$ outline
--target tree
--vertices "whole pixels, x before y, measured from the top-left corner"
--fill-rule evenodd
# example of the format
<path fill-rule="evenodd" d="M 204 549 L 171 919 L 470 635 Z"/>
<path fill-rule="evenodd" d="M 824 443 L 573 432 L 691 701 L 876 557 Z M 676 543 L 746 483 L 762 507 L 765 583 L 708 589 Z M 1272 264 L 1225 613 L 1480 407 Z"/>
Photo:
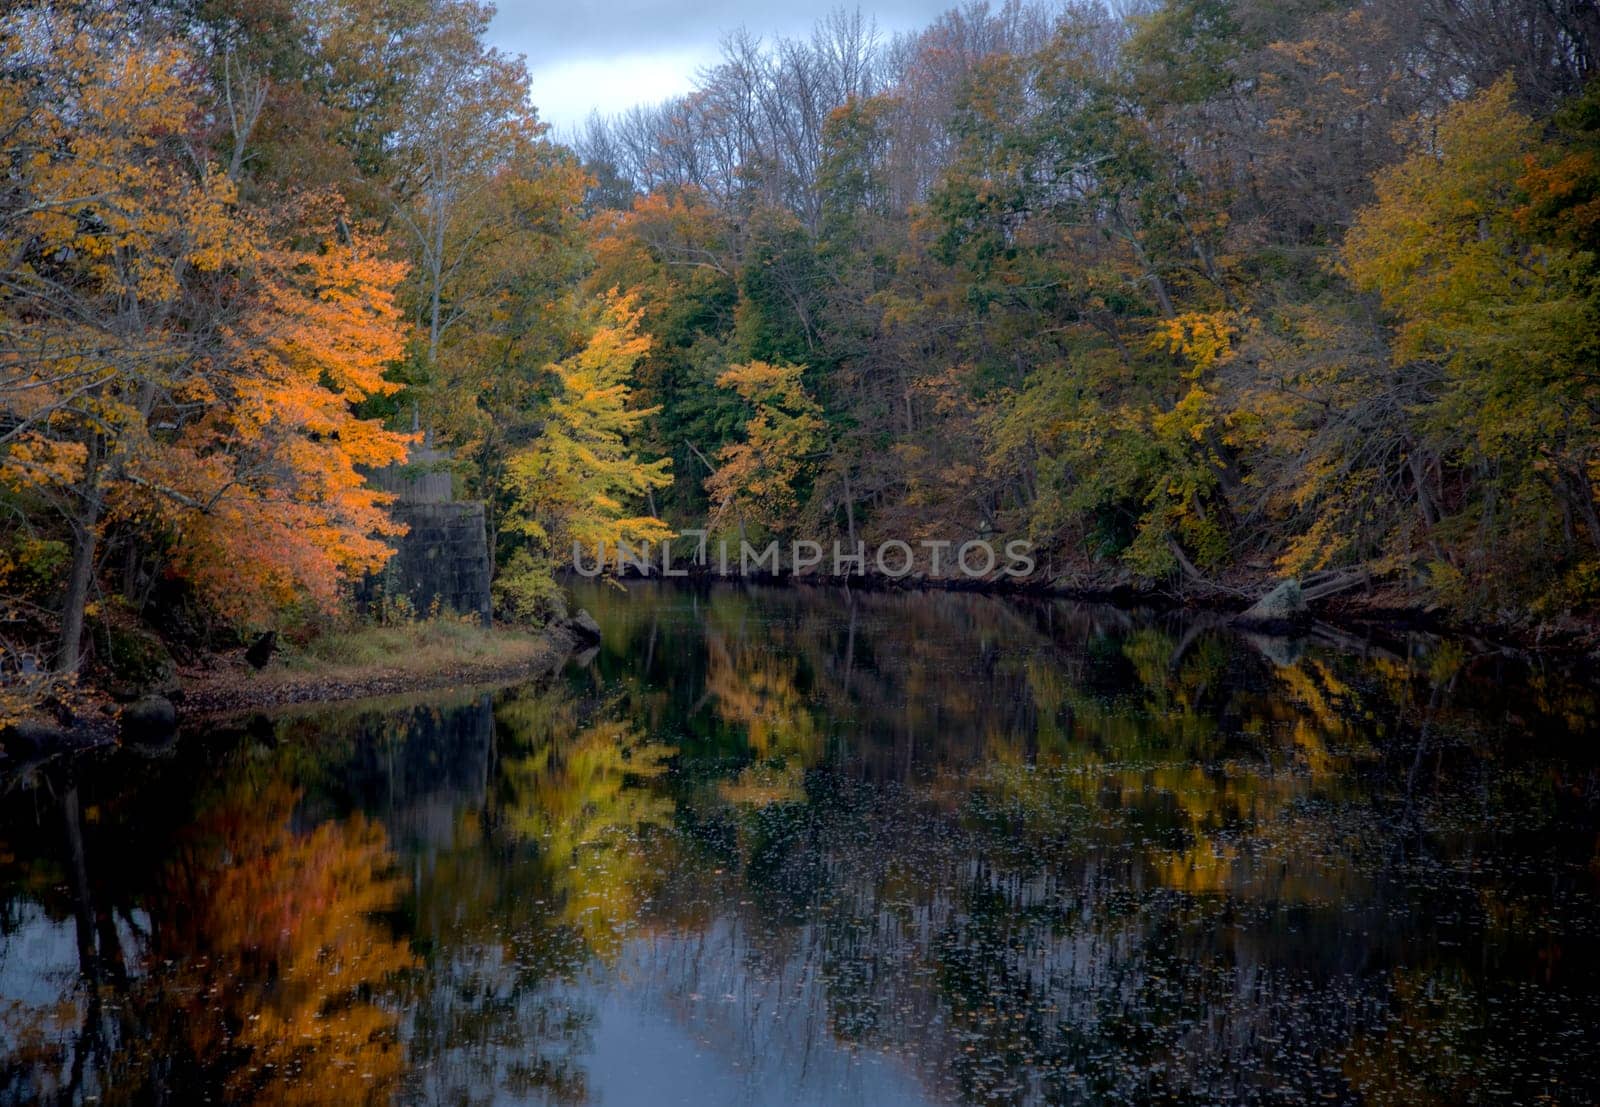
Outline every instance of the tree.
<path fill-rule="evenodd" d="M 1433 135 L 1421 137 L 1406 160 L 1379 175 L 1376 202 L 1363 211 L 1345 242 L 1344 261 L 1357 288 L 1377 293 L 1397 324 L 1392 356 L 1396 364 L 1423 364 L 1434 371 L 1433 401 L 1423 420 L 1434 518 L 1446 538 L 1467 547 L 1434 568 L 1448 595 L 1458 577 L 1496 592 L 1497 565 L 1547 548 L 1577 552 L 1575 529 L 1588 538 L 1580 559 L 1565 566 L 1568 589 L 1600 587 L 1600 514 L 1595 506 L 1600 489 L 1600 385 L 1592 369 L 1600 355 L 1600 302 L 1593 254 L 1562 242 L 1533 239 L 1518 218 L 1541 166 L 1561 162 L 1565 150 L 1540 140 L 1535 122 L 1514 108 L 1512 83 L 1506 79 L 1443 113 Z M 1469 483 L 1461 493 L 1448 487 L 1460 479 Z"/>
<path fill-rule="evenodd" d="M 544 129 L 528 102 L 527 73 L 521 62 L 486 47 L 481 39 L 493 10 L 478 3 L 456 1 L 431 4 L 431 58 L 417 73 L 394 138 L 402 152 L 392 186 L 395 218 L 409 233 L 415 258 L 414 307 L 429 369 L 437 367 L 448 330 L 468 319 L 477 305 L 473 290 L 474 258 L 497 249 L 500 239 L 517 225 L 520 212 L 516 195 L 505 196 L 507 182 L 519 174 L 526 176 L 540 153 L 539 138 Z M 496 188 L 502 193 L 498 203 L 481 195 Z"/>
<path fill-rule="evenodd" d="M 282 225 L 238 207 L 234 185 L 184 128 L 200 114 L 188 58 L 182 47 L 76 11 L 40 8 L 0 20 L 0 140 L 12 172 L 0 208 L 0 289 L 0 480 L 16 494 L 61 518 L 71 547 L 57 646 L 57 668 L 76 670 L 102 539 L 121 530 L 146 545 L 172 548 L 176 563 L 229 616 L 262 615 L 297 593 L 330 606 L 340 580 L 380 564 L 389 551 L 374 535 L 396 530 L 354 468 L 402 457 L 406 439 L 351 415 L 351 405 L 388 388 L 380 371 L 400 350 L 402 329 L 392 299 L 403 268 L 377 259 L 373 242 L 330 201 L 287 206 Z"/>
<path fill-rule="evenodd" d="M 639 332 L 639 312 L 627 298 L 612 297 L 600 308 L 601 320 L 582 350 L 548 368 L 552 378 L 543 431 L 533 444 L 513 455 L 506 467 L 511 506 L 506 528 L 526 541 L 520 557 L 507 565 L 501 588 L 513 607 L 530 614 L 540 614 L 551 595 L 553 570 L 580 551 L 602 560 L 624 542 L 635 548 L 671 537 L 671 528 L 652 514 L 637 514 L 631 506 L 671 484 L 671 458 L 643 461 L 632 446 L 640 425 L 658 409 L 631 407 L 633 371 L 652 341 Z"/>
<path fill-rule="evenodd" d="M 582 341 L 586 324 L 578 282 L 585 259 L 584 229 L 578 219 L 586 179 L 568 153 L 541 140 L 504 153 L 505 162 L 454 206 L 445 247 L 450 263 L 441 276 L 442 331 L 439 344 L 420 367 L 421 350 L 413 349 L 411 387 L 391 401 L 404 419 L 407 400 L 437 436 L 452 444 L 467 494 L 486 501 L 491 557 L 496 557 L 500 521 L 505 512 L 505 470 L 510 456 L 538 432 L 539 398 L 549 362 Z"/>
<path fill-rule="evenodd" d="M 743 528 L 747 521 L 779 532 L 787 530 L 799 503 L 800 483 L 810 467 L 811 456 L 820 445 L 824 425 L 820 408 L 800 384 L 805 365 L 778 366 L 759 361 L 732 366 L 717 379 L 718 386 L 734 390 L 753 409 L 744 429 L 744 441 L 725 446 L 719 453 L 719 467 L 705 481 L 713 506 L 711 523 L 722 526 L 731 514 Z"/>
<path fill-rule="evenodd" d="M 641 427 L 644 444 L 657 456 L 673 456 L 675 472 L 710 469 L 707 461 L 738 427 L 739 415 L 725 392 L 714 385 L 720 367 L 726 366 L 739 296 L 740 238 L 737 228 L 695 191 L 669 197 L 658 193 L 639 199 L 627 214 L 601 213 L 588 226 L 595 259 L 583 287 L 597 297 L 616 287 L 633 299 L 641 312 L 641 328 L 654 339 L 635 372 L 641 402 L 662 410 Z M 696 519 L 703 517 L 703 490 L 699 481 L 677 481 L 660 499 L 661 510 Z"/>
<path fill-rule="evenodd" d="M 301 598 L 326 611 L 338 606 L 340 585 L 380 568 L 393 551 L 382 538 L 403 532 L 383 508 L 390 496 L 368 487 L 363 471 L 404 460 L 407 438 L 353 412 L 365 399 L 394 391 L 384 372 L 402 354 L 404 331 L 395 300 L 405 265 L 378 257 L 379 244 L 363 230 L 344 221 L 337 207 L 323 202 L 294 211 L 301 241 L 262 245 L 254 294 L 224 348 L 231 371 L 215 381 L 216 403 L 171 439 L 170 448 L 150 460 L 157 479 L 143 481 L 146 511 L 165 512 L 175 537 L 174 564 L 225 616 L 261 622 Z"/>

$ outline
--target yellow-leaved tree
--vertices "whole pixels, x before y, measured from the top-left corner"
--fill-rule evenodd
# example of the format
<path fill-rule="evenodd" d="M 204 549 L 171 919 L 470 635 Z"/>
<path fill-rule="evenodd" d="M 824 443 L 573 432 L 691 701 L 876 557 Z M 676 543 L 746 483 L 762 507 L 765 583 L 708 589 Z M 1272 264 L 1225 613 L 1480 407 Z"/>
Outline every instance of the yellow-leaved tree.
<path fill-rule="evenodd" d="M 511 503 L 504 530 L 522 537 L 525 544 L 504 566 L 498 583 L 502 600 L 522 615 L 538 618 L 550 612 L 556 592 L 553 573 L 579 553 L 591 560 L 613 557 L 620 542 L 636 549 L 672 537 L 672 530 L 657 516 L 639 512 L 640 503 L 671 484 L 671 459 L 643 460 L 632 445 L 642 423 L 659 409 L 631 407 L 633 371 L 652 343 L 639 329 L 639 312 L 628 298 L 611 295 L 601 308 L 601 320 L 582 350 L 549 367 L 552 389 L 541 434 L 531 445 L 513 455 L 507 465 L 506 481 Z"/>
<path fill-rule="evenodd" d="M 711 502 L 713 526 L 724 525 L 731 516 L 742 527 L 749 522 L 777 531 L 794 518 L 799 502 L 799 486 L 809 470 L 813 454 L 821 447 L 825 426 L 820 405 L 803 389 L 804 365 L 774 365 L 759 360 L 731 367 L 718 377 L 718 386 L 733 389 L 752 409 L 743 441 L 729 444 L 719 452 L 720 467 L 704 481 Z"/>
<path fill-rule="evenodd" d="M 1600 379 L 1593 370 L 1600 353 L 1600 299 L 1595 254 L 1557 233 L 1544 234 L 1525 217 L 1530 198 L 1538 199 L 1542 166 L 1559 166 L 1569 155 L 1561 144 L 1544 139 L 1536 122 L 1516 109 L 1512 82 L 1506 79 L 1447 110 L 1404 161 L 1377 176 L 1377 201 L 1361 212 L 1344 245 L 1344 264 L 1357 287 L 1377 293 L 1396 322 L 1393 361 L 1427 375 L 1434 402 L 1418 413 L 1416 489 L 1433 541 L 1432 576 L 1447 601 L 1466 604 L 1476 596 L 1507 604 L 1505 564 L 1534 565 L 1561 572 L 1555 606 L 1600 594 Z M 1548 578 L 1530 582 L 1548 589 Z"/>

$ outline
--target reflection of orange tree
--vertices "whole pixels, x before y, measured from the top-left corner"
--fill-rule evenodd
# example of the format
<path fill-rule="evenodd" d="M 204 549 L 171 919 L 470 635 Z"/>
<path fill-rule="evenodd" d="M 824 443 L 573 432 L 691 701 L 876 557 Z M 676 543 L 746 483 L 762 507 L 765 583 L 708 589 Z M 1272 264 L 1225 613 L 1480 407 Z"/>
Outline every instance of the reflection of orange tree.
<path fill-rule="evenodd" d="M 415 964 L 407 945 L 390 935 L 377 916 L 396 907 L 401 889 L 382 827 L 357 815 L 300 835 L 289 826 L 298 793 L 279 780 L 232 792 L 197 819 L 166 876 L 160 911 L 152 920 L 156 956 L 176 961 L 178 978 L 161 981 L 165 994 L 193 997 L 181 1029 L 199 1060 L 235 1054 L 240 1062 L 225 1079 L 229 1100 L 283 1103 L 353 1103 L 385 1099 L 392 1092 L 404 1059 L 396 1037 L 397 1014 L 378 1000 L 387 980 Z"/>
<path fill-rule="evenodd" d="M 497 818 L 512 837 L 536 843 L 551 887 L 560 904 L 559 919 L 581 936 L 590 950 L 604 958 L 612 957 L 662 869 L 654 864 L 643 839 L 652 827 L 670 827 L 674 809 L 672 800 L 648 784 L 663 773 L 674 748 L 649 741 L 626 723 L 604 718 L 579 728 L 569 701 L 529 696 L 526 702 L 502 706 L 499 717 L 502 727 L 511 727 L 514 749 L 504 755 L 501 772 L 505 798 Z"/>

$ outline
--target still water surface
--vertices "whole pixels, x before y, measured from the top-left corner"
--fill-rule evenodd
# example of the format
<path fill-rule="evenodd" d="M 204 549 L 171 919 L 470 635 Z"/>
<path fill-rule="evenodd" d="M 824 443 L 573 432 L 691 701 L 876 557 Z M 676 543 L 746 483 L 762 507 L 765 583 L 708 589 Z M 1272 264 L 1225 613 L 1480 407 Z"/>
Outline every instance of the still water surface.
<path fill-rule="evenodd" d="M 1212 624 L 1064 602 L 651 584 L 581 592 L 605 630 L 602 647 L 544 684 L 324 711 L 184 737 L 173 750 L 121 750 L 6 778 L 0 798 L 0 1103 L 83 1102 L 769 1104 L 1136 1103 L 1591 1103 L 1600 1098 L 1600 754 L 1596 691 L 1582 681 L 1439 640 L 1289 642 L 1246 637 Z"/>

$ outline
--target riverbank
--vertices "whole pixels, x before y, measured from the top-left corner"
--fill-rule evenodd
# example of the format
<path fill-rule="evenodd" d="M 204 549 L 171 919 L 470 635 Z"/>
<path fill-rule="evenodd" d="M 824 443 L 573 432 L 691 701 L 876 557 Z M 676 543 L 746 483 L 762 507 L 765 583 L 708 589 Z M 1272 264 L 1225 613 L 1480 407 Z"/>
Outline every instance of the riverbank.
<path fill-rule="evenodd" d="M 327 633 L 300 645 L 281 646 L 258 670 L 243 648 L 207 656 L 202 663 L 185 667 L 154 697 L 127 704 L 92 685 L 59 687 L 20 715 L 0 716 L 0 768 L 30 763 L 58 752 L 164 734 L 208 720 L 293 706 L 339 703 L 448 688 L 485 687 L 540 677 L 558 669 L 587 631 L 575 625 L 532 631 L 444 619 L 391 626 L 363 626 Z M 696 572 L 679 582 L 704 587 L 718 582 L 875 591 L 953 591 L 1110 604 L 1118 607 L 1190 612 L 1203 623 L 1289 639 L 1333 635 L 1342 639 L 1396 643 L 1412 631 L 1458 638 L 1478 652 L 1540 656 L 1592 670 L 1600 663 L 1600 630 L 1591 619 L 1518 624 L 1469 621 L 1447 610 L 1423 608 L 1394 583 L 1377 582 L 1312 600 L 1303 620 L 1249 625 L 1239 619 L 1257 596 L 1247 586 L 1185 581 L 1182 587 L 1157 588 L 1131 581 L 1125 573 L 984 578 L 868 575 L 847 577 L 759 573 L 742 576 Z"/>
<path fill-rule="evenodd" d="M 573 639 L 563 628 L 548 628 L 536 632 L 499 626 L 485 628 L 449 619 L 388 627 L 369 627 L 323 636 L 300 648 L 291 648 L 257 672 L 241 653 L 216 658 L 208 668 L 180 671 L 181 712 L 185 720 L 309 702 L 331 702 L 456 686 L 486 684 L 542 676 L 557 669 L 573 647 Z"/>
<path fill-rule="evenodd" d="M 281 647 L 257 669 L 241 649 L 210 655 L 199 664 L 179 668 L 171 685 L 130 703 L 118 703 L 103 689 L 86 685 L 55 688 L 30 709 L 0 726 L 0 769 L 31 763 L 59 752 L 80 750 L 121 740 L 163 739 L 181 728 L 228 716 L 305 704 L 333 703 L 445 688 L 495 685 L 544 676 L 557 670 L 575 646 L 575 634 L 561 626 L 534 631 L 444 619 L 391 626 L 363 626 L 325 634 L 306 643 Z"/>

